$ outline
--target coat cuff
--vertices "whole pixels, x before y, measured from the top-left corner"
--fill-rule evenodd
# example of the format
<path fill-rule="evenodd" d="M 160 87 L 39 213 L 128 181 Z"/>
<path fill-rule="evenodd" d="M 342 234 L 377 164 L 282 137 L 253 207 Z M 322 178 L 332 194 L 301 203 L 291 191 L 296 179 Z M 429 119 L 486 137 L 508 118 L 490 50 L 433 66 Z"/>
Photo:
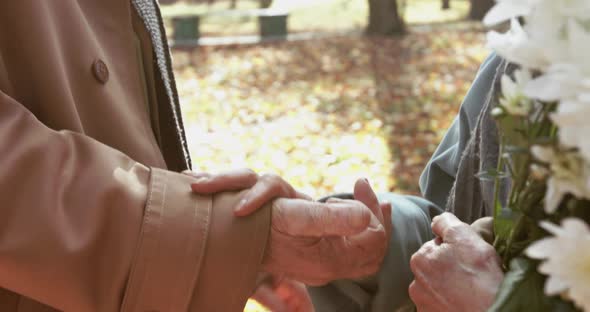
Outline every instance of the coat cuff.
<path fill-rule="evenodd" d="M 189 185 L 195 179 L 188 176 L 159 169 L 152 167 L 150 186 L 141 233 L 123 304 L 122 311 L 242 311 L 247 300 L 254 290 L 257 276 L 260 271 L 270 229 L 271 207 L 267 205 L 248 217 L 235 217 L 233 211 L 247 191 L 236 193 L 221 193 L 210 196 L 202 196 L 192 193 Z"/>
<path fill-rule="evenodd" d="M 211 197 L 194 195 L 190 189 L 191 177 L 155 168 L 151 168 L 150 185 L 137 251 L 131 270 L 121 311 L 186 311 L 188 307 L 199 272 L 205 251 L 212 205 Z"/>
<path fill-rule="evenodd" d="M 254 290 L 257 277 L 261 269 L 261 265 L 269 235 L 271 220 L 271 205 L 268 204 L 247 217 L 235 217 L 232 212 L 248 190 L 236 193 L 222 193 L 214 195 L 209 228 L 206 251 L 189 310 L 194 312 L 201 311 L 243 311 L 247 300 Z"/>

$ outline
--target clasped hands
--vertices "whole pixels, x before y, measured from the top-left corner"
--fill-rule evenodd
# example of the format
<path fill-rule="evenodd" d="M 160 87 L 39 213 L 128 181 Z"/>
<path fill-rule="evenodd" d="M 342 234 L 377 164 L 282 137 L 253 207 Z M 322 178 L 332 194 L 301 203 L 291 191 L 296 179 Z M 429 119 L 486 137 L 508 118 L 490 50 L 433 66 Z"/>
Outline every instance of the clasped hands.
<path fill-rule="evenodd" d="M 320 285 L 336 279 L 359 278 L 373 274 L 378 270 L 385 254 L 391 232 L 391 205 L 379 203 L 367 180 L 358 180 L 354 189 L 354 200 L 330 199 L 326 204 L 313 201 L 307 196 L 296 191 L 276 174 L 259 176 L 250 170 L 235 170 L 219 174 L 187 173 L 197 178 L 191 186 L 194 192 L 203 194 L 250 189 L 234 212 L 238 216 L 247 216 L 272 200 L 271 232 L 263 262 L 262 276 L 270 276 L 271 283 L 262 283 L 253 297 L 270 307 L 272 311 L 313 311 L 313 307 L 302 282 L 309 285 Z M 483 239 L 491 236 L 489 219 L 479 220 L 471 226 L 460 221 L 453 214 L 445 213 L 433 219 L 432 229 L 437 238 L 425 244 L 411 257 L 410 266 L 415 278 L 409 288 L 409 294 L 419 311 L 484 311 L 491 305 L 503 277 L 499 259 L 491 245 Z"/>
<path fill-rule="evenodd" d="M 366 179 L 359 179 L 354 186 L 354 200 L 330 199 L 325 203 L 314 201 L 306 195 L 299 192 L 277 175 L 258 175 L 249 169 L 238 169 L 217 174 L 184 172 L 196 178 L 191 185 L 193 191 L 200 194 L 210 194 L 227 191 L 250 189 L 233 212 L 238 216 L 243 217 L 252 213 L 267 203 L 272 202 L 271 230 L 262 265 L 263 271 L 273 277 L 276 292 L 280 297 L 281 289 L 285 289 L 281 304 L 293 304 L 281 310 L 298 311 L 312 311 L 311 303 L 300 282 L 310 285 L 321 285 L 336 279 L 359 278 L 369 276 L 378 270 L 386 252 L 391 230 L 391 205 L 379 202 L 374 192 Z M 258 299 L 264 300 L 264 286 Z M 289 296 L 299 296 L 299 298 L 289 298 Z"/>

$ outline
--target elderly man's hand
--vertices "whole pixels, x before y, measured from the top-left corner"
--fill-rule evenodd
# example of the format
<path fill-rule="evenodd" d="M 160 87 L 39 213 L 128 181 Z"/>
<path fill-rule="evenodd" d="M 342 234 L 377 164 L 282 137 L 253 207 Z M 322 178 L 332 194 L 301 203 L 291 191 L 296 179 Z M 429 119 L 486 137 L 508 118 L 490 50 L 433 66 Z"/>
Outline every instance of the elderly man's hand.
<path fill-rule="evenodd" d="M 445 213 L 434 218 L 432 224 L 432 229 L 437 238 L 425 244 L 411 257 L 410 266 L 416 278 L 409 287 L 409 294 L 419 311 L 485 311 L 493 302 L 499 286 L 503 279 L 503 273 L 500 266 L 500 260 L 492 246 L 485 242 L 469 224 L 463 223 L 450 213 Z"/>
<path fill-rule="evenodd" d="M 379 203 L 375 194 L 366 180 L 362 179 L 356 182 L 354 193 L 356 200 L 331 199 L 326 203 L 322 203 L 298 199 L 278 199 L 274 201 L 270 235 L 263 263 L 263 270 L 272 274 L 297 280 L 309 285 L 321 285 L 336 279 L 364 277 L 374 273 L 378 270 L 386 252 L 391 231 L 391 205 Z"/>

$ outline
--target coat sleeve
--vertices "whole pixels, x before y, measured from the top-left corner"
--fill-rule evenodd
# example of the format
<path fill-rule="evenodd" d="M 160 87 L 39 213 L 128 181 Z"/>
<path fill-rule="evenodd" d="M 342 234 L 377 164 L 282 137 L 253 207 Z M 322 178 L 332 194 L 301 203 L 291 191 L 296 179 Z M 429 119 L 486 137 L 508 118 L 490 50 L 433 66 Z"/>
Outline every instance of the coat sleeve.
<path fill-rule="evenodd" d="M 375 312 L 398 311 L 413 311 L 413 306 L 408 294 L 408 286 L 414 278 L 409 266 L 410 257 L 425 243 L 433 238 L 430 226 L 432 218 L 443 211 L 450 192 L 453 186 L 461 155 L 470 138 L 486 95 L 491 87 L 500 58 L 491 54 L 483 63 L 461 107 L 458 115 L 444 137 L 422 174 L 420 181 L 423 198 L 394 194 L 382 194 L 379 200 L 392 202 L 392 217 L 393 231 L 388 251 L 379 272 L 375 276 L 362 280 L 345 280 L 337 281 L 322 287 L 308 288 L 317 311 L 338 311 L 345 312 L 370 311 Z"/>
<path fill-rule="evenodd" d="M 420 178 L 420 188 L 424 197 L 439 207 L 445 208 L 451 190 L 454 184 L 462 154 L 471 138 L 473 130 L 475 130 L 477 119 L 484 104 L 486 96 L 492 87 L 497 68 L 501 62 L 501 58 L 492 53 L 482 64 L 475 79 L 460 108 L 459 113 L 448 130 L 435 152 L 427 164 Z"/>
<path fill-rule="evenodd" d="M 144 166 L 120 152 L 81 134 L 65 131 L 55 131 L 47 127 L 22 105 L 0 90 L 0 264 L 0 287 L 63 311 L 187 311 L 190 305 L 201 311 L 214 311 L 198 308 L 215 305 L 219 311 L 239 311 L 252 291 L 268 235 L 271 211 L 266 207 L 251 217 L 237 219 L 233 217 L 233 205 L 240 199 L 241 193 L 229 193 L 208 197 L 192 194 L 189 185 L 191 178 L 177 173 Z"/>

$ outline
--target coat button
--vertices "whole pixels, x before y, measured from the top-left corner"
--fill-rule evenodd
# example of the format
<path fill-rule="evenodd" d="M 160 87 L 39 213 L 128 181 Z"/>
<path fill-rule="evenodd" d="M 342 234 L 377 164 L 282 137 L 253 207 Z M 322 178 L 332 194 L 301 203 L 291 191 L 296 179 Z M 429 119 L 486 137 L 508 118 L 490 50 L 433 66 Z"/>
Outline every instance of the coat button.
<path fill-rule="evenodd" d="M 96 60 L 92 65 L 92 71 L 94 76 L 101 84 L 105 84 L 108 81 L 109 77 L 109 71 L 107 65 L 101 60 Z"/>

